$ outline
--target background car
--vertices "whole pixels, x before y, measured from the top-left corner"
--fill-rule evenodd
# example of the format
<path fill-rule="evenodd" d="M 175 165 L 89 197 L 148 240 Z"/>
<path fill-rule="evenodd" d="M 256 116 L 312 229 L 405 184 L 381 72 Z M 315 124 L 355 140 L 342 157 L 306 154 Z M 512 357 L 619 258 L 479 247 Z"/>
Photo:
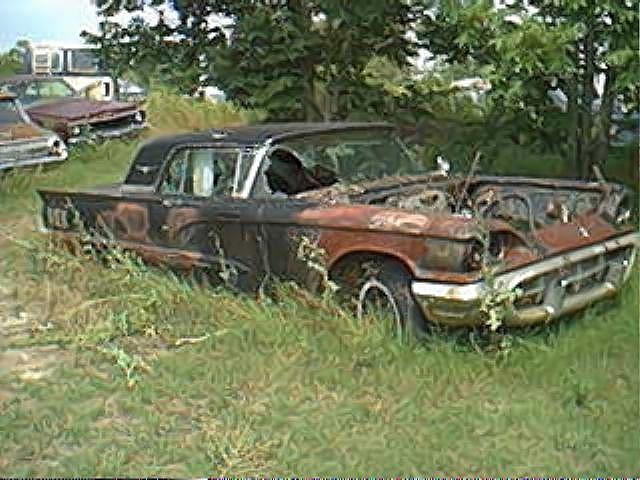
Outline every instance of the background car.
<path fill-rule="evenodd" d="M 0 93 L 0 171 L 15 167 L 62 161 L 67 158 L 67 150 L 65 144 L 60 137 L 53 132 L 42 128 L 32 123 L 29 117 L 14 94 L 8 93 Z"/>
<path fill-rule="evenodd" d="M 8 91 L 18 96 L 33 121 L 56 132 L 64 141 L 71 145 L 78 143 L 126 136 L 134 134 L 147 126 L 145 112 L 136 103 L 94 100 L 82 97 L 61 77 L 44 77 L 32 75 L 17 75 L 8 77 L 0 78 L 0 91 Z"/>

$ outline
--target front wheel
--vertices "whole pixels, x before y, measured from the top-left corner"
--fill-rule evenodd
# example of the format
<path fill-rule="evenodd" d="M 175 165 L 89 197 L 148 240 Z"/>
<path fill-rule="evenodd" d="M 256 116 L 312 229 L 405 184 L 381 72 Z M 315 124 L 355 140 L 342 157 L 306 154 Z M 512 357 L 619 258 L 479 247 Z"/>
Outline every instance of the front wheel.
<path fill-rule="evenodd" d="M 404 340 L 412 338 L 418 340 L 424 339 L 428 333 L 427 324 L 420 308 L 411 292 L 411 276 L 402 265 L 390 262 L 385 262 L 372 269 L 368 268 L 365 277 L 357 291 L 357 318 L 363 322 L 369 319 L 373 319 L 384 322 L 385 326 L 397 337 Z"/>

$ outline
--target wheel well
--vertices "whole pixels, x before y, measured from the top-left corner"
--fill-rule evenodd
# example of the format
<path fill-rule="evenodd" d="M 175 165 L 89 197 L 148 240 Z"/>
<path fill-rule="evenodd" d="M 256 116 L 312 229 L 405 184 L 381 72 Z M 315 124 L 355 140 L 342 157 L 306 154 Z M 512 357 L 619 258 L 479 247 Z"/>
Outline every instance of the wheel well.
<path fill-rule="evenodd" d="M 353 286 L 366 275 L 368 264 L 372 263 L 377 267 L 392 265 L 396 267 L 401 268 L 410 276 L 411 269 L 400 259 L 392 255 L 385 254 L 374 252 L 353 252 L 345 255 L 332 264 L 329 270 L 329 276 L 331 280 Z"/>

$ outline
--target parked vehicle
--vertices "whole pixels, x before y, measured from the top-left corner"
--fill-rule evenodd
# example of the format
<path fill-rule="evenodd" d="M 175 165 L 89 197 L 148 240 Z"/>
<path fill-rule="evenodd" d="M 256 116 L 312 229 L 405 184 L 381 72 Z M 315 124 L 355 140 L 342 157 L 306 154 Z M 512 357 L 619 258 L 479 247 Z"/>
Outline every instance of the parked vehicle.
<path fill-rule="evenodd" d="M 67 150 L 65 145 L 58 135 L 33 124 L 14 94 L 7 93 L 0 93 L 0 171 L 16 167 L 64 161 L 67 157 Z"/>
<path fill-rule="evenodd" d="M 46 128 L 53 130 L 69 145 L 85 142 L 90 142 L 136 134 L 146 126 L 145 113 L 136 103 L 93 100 L 81 97 L 64 79 L 57 77 L 41 77 L 33 75 L 17 75 L 9 77 L 0 78 L 0 90 L 12 92 L 18 96 L 33 121 Z"/>
<path fill-rule="evenodd" d="M 363 123 L 324 123 L 320 124 L 268 124 L 173 136 L 150 141 L 139 150 L 123 183 L 79 191 L 40 191 L 44 229 L 70 243 L 79 241 L 81 224 L 95 245 L 116 245 L 136 252 L 150 262 L 166 264 L 209 278 L 221 276 L 241 290 L 254 291 L 269 277 L 293 280 L 314 289 L 327 287 L 327 276 L 354 297 L 361 317 L 379 307 L 389 315 L 393 325 L 421 334 L 430 322 L 447 325 L 480 325 L 487 321 L 487 300 L 496 301 L 496 292 L 512 292 L 513 314 L 504 318 L 505 325 L 525 325 L 546 322 L 617 293 L 630 274 L 640 237 L 631 224 L 627 190 L 619 184 L 519 177 L 449 176 L 446 168 L 431 173 L 418 164 L 394 134 L 391 125 Z"/>

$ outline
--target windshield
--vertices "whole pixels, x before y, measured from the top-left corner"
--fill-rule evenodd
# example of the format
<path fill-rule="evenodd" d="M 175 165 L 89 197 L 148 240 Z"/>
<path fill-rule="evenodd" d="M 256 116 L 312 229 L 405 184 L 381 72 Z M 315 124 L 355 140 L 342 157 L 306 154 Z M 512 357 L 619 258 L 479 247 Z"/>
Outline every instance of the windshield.
<path fill-rule="evenodd" d="M 12 99 L 0 99 L 0 125 L 7 124 L 26 123 L 23 117 L 17 102 Z"/>
<path fill-rule="evenodd" d="M 19 84 L 11 87 L 10 90 L 19 96 L 21 102 L 25 105 L 30 105 L 41 102 L 63 98 L 67 98 L 76 96 L 74 90 L 68 86 L 66 82 L 59 80 L 37 81 L 38 80 Z"/>
<path fill-rule="evenodd" d="M 322 184 L 329 183 L 353 183 L 380 179 L 387 176 L 410 175 L 425 174 L 425 168 L 418 164 L 403 144 L 388 130 L 367 130 L 315 135 L 285 142 L 282 145 L 298 157 L 305 168 L 317 177 Z"/>

